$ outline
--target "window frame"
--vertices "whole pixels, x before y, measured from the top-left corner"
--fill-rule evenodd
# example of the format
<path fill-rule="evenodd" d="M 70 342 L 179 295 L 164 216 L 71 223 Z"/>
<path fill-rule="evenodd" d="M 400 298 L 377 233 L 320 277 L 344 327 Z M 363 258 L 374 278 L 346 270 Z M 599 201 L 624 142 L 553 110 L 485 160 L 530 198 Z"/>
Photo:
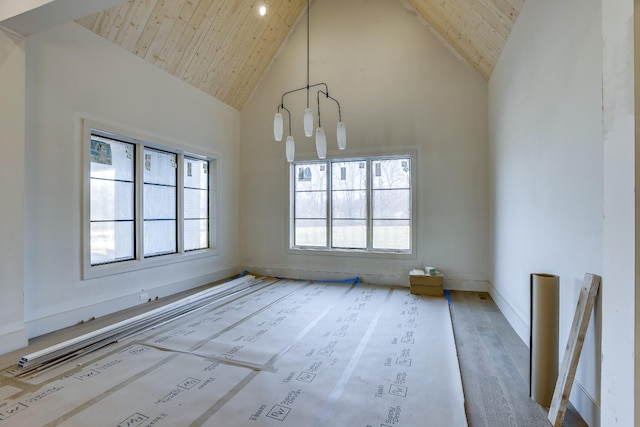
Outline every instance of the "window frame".
<path fill-rule="evenodd" d="M 386 151 L 373 154 L 361 155 L 328 157 L 322 160 L 315 158 L 300 158 L 292 163 L 287 163 L 286 173 L 287 177 L 289 194 L 288 201 L 288 214 L 285 218 L 286 224 L 285 229 L 288 233 L 285 252 L 294 255 L 301 255 L 375 257 L 395 259 L 417 259 L 417 193 L 416 189 L 418 156 L 417 149 L 411 148 L 390 152 Z M 376 160 L 394 159 L 409 158 L 410 162 L 410 199 L 411 203 L 410 214 L 410 250 L 376 249 L 372 247 L 373 220 L 372 213 L 372 200 L 371 163 Z M 332 162 L 367 161 L 367 171 L 366 206 L 367 212 L 367 249 L 331 248 L 332 219 L 331 204 L 332 193 L 331 174 Z M 325 163 L 328 169 L 327 196 L 327 206 L 326 227 L 327 240 L 326 247 L 295 246 L 295 183 L 296 165 L 301 163 Z"/>
<path fill-rule="evenodd" d="M 220 160 L 218 154 L 202 149 L 194 150 L 181 143 L 164 139 L 160 137 L 144 133 L 130 128 L 102 123 L 85 117 L 82 121 L 82 142 L 83 151 L 82 158 L 83 170 L 82 213 L 82 235 L 81 240 L 82 262 L 82 279 L 86 280 L 198 259 L 220 255 L 218 239 L 219 215 L 218 189 Z M 91 265 L 91 226 L 90 222 L 91 204 L 91 139 L 93 133 L 105 138 L 134 144 L 135 157 L 134 208 L 134 259 Z M 144 147 L 176 154 L 177 168 L 176 196 L 177 236 L 177 253 L 143 257 L 144 222 L 143 213 L 143 189 Z M 184 251 L 184 181 L 183 170 L 185 157 L 208 161 L 208 215 L 209 225 L 208 248 Z"/>

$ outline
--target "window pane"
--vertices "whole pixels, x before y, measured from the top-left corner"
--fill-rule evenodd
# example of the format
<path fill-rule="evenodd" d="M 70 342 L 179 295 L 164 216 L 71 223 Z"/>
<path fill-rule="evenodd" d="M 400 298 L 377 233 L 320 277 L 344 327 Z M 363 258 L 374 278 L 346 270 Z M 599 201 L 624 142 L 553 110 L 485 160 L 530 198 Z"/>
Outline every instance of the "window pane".
<path fill-rule="evenodd" d="M 184 157 L 184 186 L 187 188 L 208 189 L 209 163 L 207 160 L 195 159 L 188 157 Z"/>
<path fill-rule="evenodd" d="M 112 222 L 95 222 L 91 223 L 90 230 L 91 250 L 90 257 L 92 265 L 107 263 L 126 260 L 130 260 L 134 258 L 134 221 L 128 221 Z"/>
<path fill-rule="evenodd" d="M 144 220 L 155 219 L 176 219 L 176 187 L 168 187 L 149 184 L 145 184 L 143 189 L 144 193 Z"/>
<path fill-rule="evenodd" d="M 150 256 L 174 253 L 177 251 L 176 240 L 176 222 L 172 220 L 165 221 L 163 220 L 157 220 L 153 221 L 144 221 L 144 256 Z"/>
<path fill-rule="evenodd" d="M 395 159 L 372 159 L 372 169 L 371 173 L 372 177 L 372 188 L 374 189 L 405 188 L 406 189 L 410 188 L 410 158 L 399 158 Z"/>
<path fill-rule="evenodd" d="M 318 246 L 323 247 L 327 245 L 326 238 L 326 220 L 312 220 L 300 219 L 295 221 L 295 240 L 294 244 L 297 246 Z"/>
<path fill-rule="evenodd" d="M 310 246 L 327 247 L 326 231 L 328 226 L 326 222 L 327 214 L 327 162 L 307 162 L 293 164 L 294 176 L 294 246 Z"/>
<path fill-rule="evenodd" d="M 350 161 L 346 162 L 332 162 L 332 189 L 334 190 L 366 189 L 366 178 L 367 176 L 366 161 Z"/>
<path fill-rule="evenodd" d="M 110 140 L 98 137 L 92 136 L 91 143 L 91 168 L 90 177 L 114 180 L 134 182 L 134 144 Z"/>
<path fill-rule="evenodd" d="M 201 220 L 186 219 L 184 223 L 184 250 L 187 251 L 206 248 L 209 246 L 208 241 L 208 220 L 205 219 Z"/>
<path fill-rule="evenodd" d="M 333 218 L 346 219 L 367 219 L 366 209 L 367 211 L 367 194 L 366 190 L 344 191 L 334 191 L 332 193 L 332 214 Z"/>
<path fill-rule="evenodd" d="M 373 220 L 373 248 L 376 249 L 399 250 L 410 250 L 411 233 L 410 220 Z"/>
<path fill-rule="evenodd" d="M 295 191 L 305 191 L 320 190 L 325 191 L 327 186 L 327 178 L 326 163 L 295 163 Z"/>
<path fill-rule="evenodd" d="M 373 190 L 373 197 L 372 205 L 373 209 L 373 219 L 410 219 L 411 215 L 411 195 L 410 190 L 403 190 Z"/>
<path fill-rule="evenodd" d="M 306 218 L 313 219 L 326 218 L 326 203 L 327 205 L 326 196 L 326 192 L 297 192 L 295 196 L 295 218 Z"/>
<path fill-rule="evenodd" d="M 90 261 L 92 265 L 135 259 L 134 231 L 135 223 L 134 203 L 135 152 L 133 144 L 108 139 L 92 135 L 90 143 L 90 210 L 89 214 L 90 228 Z"/>
<path fill-rule="evenodd" d="M 117 220 L 134 220 L 134 184 L 131 182 L 126 182 L 98 179 L 91 179 L 90 216 L 90 221 Z"/>
<path fill-rule="evenodd" d="M 184 222 L 184 234 L 183 238 L 185 251 L 209 248 L 209 161 L 185 156 L 183 173 L 184 179 L 183 208 Z"/>
<path fill-rule="evenodd" d="M 184 188 L 184 219 L 206 219 L 208 216 L 208 194 L 207 190 L 194 189 Z"/>
<path fill-rule="evenodd" d="M 177 190 L 176 185 L 177 171 L 176 154 L 149 148 L 144 148 L 144 155 L 143 215 L 144 221 L 143 233 L 144 251 L 144 256 L 152 256 L 177 252 L 176 220 Z"/>
<path fill-rule="evenodd" d="M 177 169 L 176 154 L 148 148 L 145 148 L 144 153 L 144 183 L 157 184 L 172 186 L 176 186 L 176 173 Z"/>
<path fill-rule="evenodd" d="M 332 220 L 332 244 L 334 248 L 353 249 L 366 249 L 367 231 L 366 220 Z"/>
<path fill-rule="evenodd" d="M 366 161 L 348 161 L 332 162 L 332 218 L 347 220 L 366 220 L 364 221 L 332 221 L 332 246 L 343 248 L 366 248 L 367 190 L 367 174 Z M 354 224 L 359 224 L 354 228 Z M 362 230 L 363 224 L 365 228 Z"/>

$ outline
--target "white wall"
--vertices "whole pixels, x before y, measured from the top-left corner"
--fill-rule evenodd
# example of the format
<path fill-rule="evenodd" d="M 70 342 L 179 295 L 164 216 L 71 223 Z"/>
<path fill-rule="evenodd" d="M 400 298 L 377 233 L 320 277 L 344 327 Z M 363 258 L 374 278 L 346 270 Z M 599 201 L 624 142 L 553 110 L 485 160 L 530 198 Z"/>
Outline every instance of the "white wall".
<path fill-rule="evenodd" d="M 25 172 L 26 177 L 25 254 L 25 316 L 30 337 L 139 303 L 138 294 L 143 288 L 150 297 L 160 296 L 204 284 L 237 272 L 238 260 L 238 173 L 240 113 L 138 58 L 72 22 L 28 37 L 26 51 L 27 119 Z M 81 280 L 81 250 L 83 170 L 82 159 L 82 116 L 137 130 L 156 142 L 171 142 L 219 154 L 220 255 L 176 264 L 90 280 Z M 3 308 L 14 304 L 2 299 Z"/>
<path fill-rule="evenodd" d="M 411 267 L 434 265 L 445 272 L 445 288 L 487 289 L 491 255 L 489 236 L 487 158 L 487 84 L 474 70 L 451 53 L 416 16 L 405 8 L 402 3 L 380 0 L 358 1 L 322 0 L 311 4 L 311 83 L 322 81 L 329 84 L 330 93 L 340 101 L 347 130 L 347 151 L 339 154 L 335 142 L 335 113 L 323 108 L 323 122 L 328 135 L 329 157 L 367 155 L 409 148 L 417 150 L 417 212 L 418 242 L 415 260 L 406 260 L 372 257 L 318 256 L 288 253 L 288 183 L 284 144 L 273 140 L 273 117 L 283 92 L 306 85 L 306 17 L 301 20 L 242 111 L 241 214 L 242 233 L 241 260 L 252 272 L 271 268 L 273 273 L 298 277 L 359 275 L 369 282 L 408 284 L 408 272 Z M 293 132 L 296 143 L 296 158 L 315 158 L 314 138 L 303 137 L 301 125 L 306 96 L 303 92 L 286 98 L 293 106 Z M 311 104 L 316 105 L 315 92 Z"/>
<path fill-rule="evenodd" d="M 604 236 L 603 250 L 604 278 L 602 288 L 602 352 L 601 417 L 603 426 L 628 426 L 640 424 L 638 378 L 640 377 L 638 351 L 638 308 L 639 294 L 636 289 L 639 280 L 640 266 L 638 260 L 640 237 L 638 233 L 640 199 L 636 196 L 640 177 L 639 163 L 640 152 L 637 148 L 638 125 L 639 121 L 637 102 L 639 91 L 637 86 L 640 74 L 637 68 L 639 49 L 636 40 L 640 37 L 638 16 L 634 18 L 634 14 L 640 13 L 638 2 L 633 0 L 602 0 L 603 117 L 604 155 Z"/>
<path fill-rule="evenodd" d="M 0 352 L 14 350 L 27 344 L 27 334 L 24 325 L 24 305 L 23 294 L 24 272 L 24 199 L 25 173 L 24 162 L 25 144 L 24 140 L 25 124 L 25 55 L 24 40 L 0 28 L 0 95 L 0 145 L 2 152 L 0 160 L 0 308 Z"/>
<path fill-rule="evenodd" d="M 603 191 L 601 17 L 600 0 L 575 0 L 565 1 L 541 0 L 525 4 L 489 83 L 489 126 L 493 197 L 494 266 L 492 295 L 523 340 L 529 342 L 529 274 L 538 272 L 560 275 L 560 348 L 563 355 L 585 271 L 603 275 Z M 572 401 L 589 425 L 597 425 L 600 394 L 600 309 L 598 305 L 588 330 L 572 394 Z"/>

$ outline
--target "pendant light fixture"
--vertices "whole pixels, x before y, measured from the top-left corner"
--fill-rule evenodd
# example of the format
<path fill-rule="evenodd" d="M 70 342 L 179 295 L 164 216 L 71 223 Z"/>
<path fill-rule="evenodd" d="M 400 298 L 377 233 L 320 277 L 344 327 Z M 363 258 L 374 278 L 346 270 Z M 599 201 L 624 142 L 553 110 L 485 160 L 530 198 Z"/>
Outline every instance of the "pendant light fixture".
<path fill-rule="evenodd" d="M 277 111 L 274 118 L 274 137 L 276 141 L 282 141 L 284 126 L 283 121 L 282 110 L 286 111 L 288 116 L 288 134 L 286 142 L 286 157 L 289 162 L 293 162 L 295 155 L 294 139 L 291 133 L 291 113 L 285 106 L 284 102 L 287 95 L 301 91 L 306 90 L 307 102 L 303 117 L 303 127 L 305 136 L 310 138 L 313 134 L 314 124 L 313 112 L 309 105 L 310 95 L 311 88 L 322 87 L 317 92 L 317 104 L 318 126 L 316 130 L 316 148 L 319 160 L 326 158 L 327 147 L 326 134 L 321 124 L 320 105 L 320 97 L 334 101 L 338 109 L 338 121 L 336 131 L 336 137 L 338 148 L 343 151 L 346 147 L 346 129 L 342 120 L 340 103 L 336 99 L 329 95 L 329 89 L 327 83 L 322 83 L 310 84 L 309 57 L 310 46 L 309 37 L 310 33 L 309 29 L 310 17 L 310 0 L 307 0 L 307 82 L 306 86 L 288 91 L 283 94 L 281 98 L 281 102 L 277 107 Z"/>

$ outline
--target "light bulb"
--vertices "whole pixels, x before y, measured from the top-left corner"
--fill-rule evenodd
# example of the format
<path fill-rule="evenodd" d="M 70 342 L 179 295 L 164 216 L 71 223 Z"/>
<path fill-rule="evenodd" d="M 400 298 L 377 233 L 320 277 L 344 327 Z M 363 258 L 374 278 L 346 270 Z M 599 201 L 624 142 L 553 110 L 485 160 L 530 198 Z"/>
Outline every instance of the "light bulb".
<path fill-rule="evenodd" d="M 266 6 L 262 5 L 261 7 L 260 5 L 259 12 L 260 16 L 265 16 L 265 15 L 267 11 Z"/>
<path fill-rule="evenodd" d="M 289 163 L 293 162 L 294 160 L 295 154 L 295 150 L 294 139 L 291 135 L 287 137 L 286 144 L 286 157 Z"/>
<path fill-rule="evenodd" d="M 304 119 L 304 128 L 305 136 L 310 138 L 313 134 L 313 130 L 314 126 L 313 121 L 313 115 L 312 110 L 308 107 L 307 107 L 304 112 L 303 121 Z"/>
<path fill-rule="evenodd" d="M 282 114 L 278 112 L 278 113 L 275 114 L 274 121 L 274 137 L 276 141 L 280 141 L 282 140 L 283 132 L 283 121 Z"/>
<path fill-rule="evenodd" d="M 320 159 L 326 159 L 327 147 L 326 136 L 323 127 L 318 127 L 316 131 L 316 147 L 319 160 Z"/>
<path fill-rule="evenodd" d="M 346 147 L 346 129 L 343 122 L 341 121 L 337 123 L 337 142 L 338 148 L 343 151 Z"/>

